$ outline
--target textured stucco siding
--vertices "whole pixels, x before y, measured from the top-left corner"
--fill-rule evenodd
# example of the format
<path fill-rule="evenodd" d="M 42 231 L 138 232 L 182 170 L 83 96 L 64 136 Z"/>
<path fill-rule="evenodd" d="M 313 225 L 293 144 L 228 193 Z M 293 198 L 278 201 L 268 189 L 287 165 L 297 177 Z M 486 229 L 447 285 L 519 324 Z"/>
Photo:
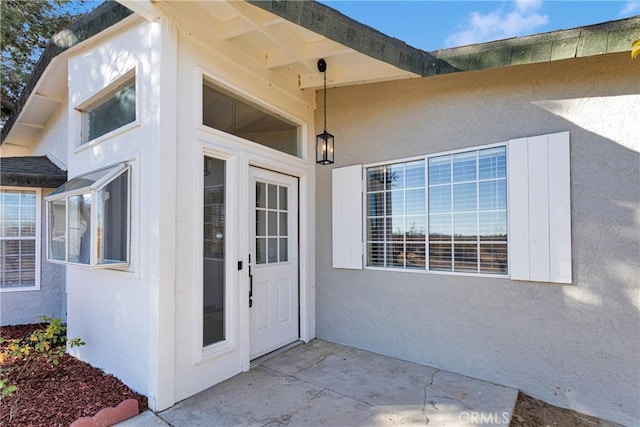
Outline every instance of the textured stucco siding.
<path fill-rule="evenodd" d="M 49 317 L 66 319 L 65 267 L 60 265 L 52 264 L 46 261 L 46 244 L 45 215 L 46 209 L 44 197 L 53 190 L 43 189 L 41 193 L 41 205 L 42 219 L 40 233 L 40 289 L 31 291 L 0 292 L 0 326 L 36 323 L 40 321 L 37 317 L 45 315 Z"/>
<path fill-rule="evenodd" d="M 508 279 L 366 270 L 340 270 L 331 268 L 331 167 L 317 166 L 317 258 L 317 337 L 511 386 L 551 403 L 629 425 L 640 424 L 640 208 L 640 145 L 637 119 L 640 115 L 640 64 L 624 53 L 550 63 L 335 89 L 328 92 L 328 130 L 336 136 L 336 167 L 385 161 L 499 142 L 515 138 L 567 131 L 571 134 L 571 168 L 573 285 L 512 281 Z M 323 123 L 318 109 L 315 123 Z"/>

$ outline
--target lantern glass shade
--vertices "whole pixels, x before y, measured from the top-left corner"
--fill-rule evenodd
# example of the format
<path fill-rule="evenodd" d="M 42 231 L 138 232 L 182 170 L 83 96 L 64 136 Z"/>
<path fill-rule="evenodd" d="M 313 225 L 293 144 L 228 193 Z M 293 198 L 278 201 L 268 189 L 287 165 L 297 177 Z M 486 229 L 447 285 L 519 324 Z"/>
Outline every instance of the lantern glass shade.
<path fill-rule="evenodd" d="M 325 130 L 323 133 L 317 135 L 316 148 L 316 163 L 324 165 L 330 164 L 334 163 L 334 136 Z"/>

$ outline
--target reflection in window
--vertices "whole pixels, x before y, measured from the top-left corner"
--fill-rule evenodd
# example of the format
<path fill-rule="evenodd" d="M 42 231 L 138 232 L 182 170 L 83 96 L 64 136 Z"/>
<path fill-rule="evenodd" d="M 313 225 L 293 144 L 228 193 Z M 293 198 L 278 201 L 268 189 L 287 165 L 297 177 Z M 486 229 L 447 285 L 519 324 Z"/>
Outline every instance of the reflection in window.
<path fill-rule="evenodd" d="M 367 169 L 367 190 L 366 194 L 367 218 L 367 265 L 380 267 L 425 269 L 425 188 L 424 161 L 380 166 Z"/>
<path fill-rule="evenodd" d="M 289 253 L 288 206 L 288 187 L 264 182 L 256 182 L 256 202 L 255 206 L 256 236 L 256 264 L 271 264 L 281 262 L 287 262 Z"/>
<path fill-rule="evenodd" d="M 48 203 L 48 260 L 88 265 L 96 267 L 125 266 L 129 264 L 130 188 L 129 165 L 121 164 L 71 179 L 53 192 L 46 199 Z"/>
<path fill-rule="evenodd" d="M 298 157 L 302 157 L 298 126 L 276 115 L 227 93 L 205 80 L 203 87 L 203 124 L 222 131 Z"/>
<path fill-rule="evenodd" d="M 225 160 L 204 156 L 204 189 L 203 242 L 204 246 L 203 261 L 203 347 L 216 343 L 225 339 L 225 203 Z"/>
<path fill-rule="evenodd" d="M 0 288 L 7 289 L 27 286 L 36 287 L 36 232 L 37 192 L 30 190 L 8 190 L 2 189 L 0 193 Z"/>
<path fill-rule="evenodd" d="M 430 270 L 507 274 L 507 227 L 506 204 L 506 147 L 493 148 L 430 158 L 428 162 L 429 178 L 429 265 Z"/>
<path fill-rule="evenodd" d="M 84 128 L 83 131 L 83 142 L 88 142 L 136 120 L 136 92 L 135 79 L 131 78 L 114 92 L 110 93 L 104 97 L 83 109 Z"/>

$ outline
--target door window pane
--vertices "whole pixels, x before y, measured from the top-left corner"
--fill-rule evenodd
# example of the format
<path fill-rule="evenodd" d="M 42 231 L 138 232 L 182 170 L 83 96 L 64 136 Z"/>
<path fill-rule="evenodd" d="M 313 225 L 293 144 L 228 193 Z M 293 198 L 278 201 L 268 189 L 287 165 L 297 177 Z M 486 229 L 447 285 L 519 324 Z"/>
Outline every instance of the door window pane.
<path fill-rule="evenodd" d="M 288 187 L 280 185 L 262 182 L 256 182 L 256 206 L 255 210 L 256 226 L 256 263 L 259 264 L 284 262 L 288 262 L 288 241 L 285 237 L 289 235 L 288 210 Z M 266 196 L 262 201 L 261 199 L 266 189 Z M 261 193 L 257 192 L 259 188 Z"/>
<path fill-rule="evenodd" d="M 225 264 L 225 242 L 226 228 L 225 206 L 226 202 L 225 195 L 225 171 L 226 161 L 205 156 L 204 159 L 206 172 L 204 178 L 204 206 L 203 239 L 204 243 L 203 270 L 203 346 L 207 346 L 225 339 L 225 315 L 226 311 L 225 300 L 226 291 Z"/>

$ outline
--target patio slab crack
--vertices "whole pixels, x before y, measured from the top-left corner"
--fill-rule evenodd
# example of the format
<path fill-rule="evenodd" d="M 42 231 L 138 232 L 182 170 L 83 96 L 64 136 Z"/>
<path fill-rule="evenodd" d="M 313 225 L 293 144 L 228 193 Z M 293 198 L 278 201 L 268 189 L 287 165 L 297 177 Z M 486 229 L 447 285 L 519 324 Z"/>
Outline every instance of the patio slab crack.
<path fill-rule="evenodd" d="M 431 376 L 430 381 L 425 385 L 424 390 L 423 404 L 421 410 L 422 413 L 425 419 L 425 425 L 428 425 L 430 421 L 427 415 L 426 409 L 428 394 L 427 389 L 433 384 L 434 380 L 434 378 L 440 371 L 438 368 Z M 436 410 L 440 410 L 439 409 L 433 401 L 429 401 L 429 402 Z"/>

